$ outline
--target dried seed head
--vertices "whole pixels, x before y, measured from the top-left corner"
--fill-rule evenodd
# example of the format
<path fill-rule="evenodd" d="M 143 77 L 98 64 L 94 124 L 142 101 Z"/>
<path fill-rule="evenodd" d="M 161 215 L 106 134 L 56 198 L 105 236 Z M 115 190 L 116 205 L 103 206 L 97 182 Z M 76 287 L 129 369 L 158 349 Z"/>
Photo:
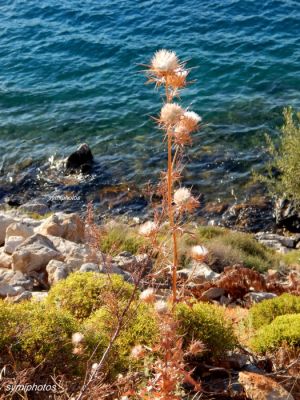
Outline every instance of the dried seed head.
<path fill-rule="evenodd" d="M 205 350 L 205 346 L 202 342 L 198 340 L 195 340 L 191 342 L 188 348 L 188 354 L 195 355 L 193 356 L 201 354 Z"/>
<path fill-rule="evenodd" d="M 194 122 L 196 124 L 197 124 L 202 121 L 202 118 L 196 113 L 192 111 L 186 111 L 184 114 L 184 119 L 187 119 Z"/>
<path fill-rule="evenodd" d="M 205 247 L 200 245 L 196 245 L 191 248 L 191 257 L 196 260 L 202 260 L 206 257 L 208 253 L 208 249 Z"/>
<path fill-rule="evenodd" d="M 74 346 L 78 346 L 84 342 L 84 335 L 81 333 L 79 332 L 77 332 L 72 335 L 72 343 Z"/>
<path fill-rule="evenodd" d="M 154 289 L 150 288 L 149 288 L 145 290 L 140 294 L 140 299 L 145 302 L 148 303 L 153 303 L 155 300 L 155 293 Z"/>
<path fill-rule="evenodd" d="M 151 236 L 156 233 L 156 232 L 158 228 L 157 224 L 151 221 L 148 221 L 146 222 L 140 226 L 139 231 L 140 234 L 147 237 Z"/>
<path fill-rule="evenodd" d="M 175 52 L 163 49 L 158 51 L 154 54 L 154 55 L 151 61 L 151 68 L 153 72 L 158 74 L 158 75 L 166 73 L 173 72 L 177 69 L 179 68 L 179 62 L 177 56 Z"/>
<path fill-rule="evenodd" d="M 177 189 L 174 194 L 174 201 L 177 206 L 181 206 L 185 204 L 190 200 L 192 196 L 190 190 L 186 188 L 182 187 L 182 188 Z"/>
<path fill-rule="evenodd" d="M 141 345 L 137 345 L 134 347 L 133 348 L 131 352 L 131 357 L 135 359 L 139 359 L 143 357 L 145 353 L 145 350 L 143 346 Z"/>
<path fill-rule="evenodd" d="M 168 306 L 166 302 L 162 300 L 160 300 L 156 302 L 154 306 L 155 309 L 158 314 L 166 314 L 168 311 Z"/>
<path fill-rule="evenodd" d="M 180 120 L 184 113 L 184 110 L 178 104 L 174 103 L 167 103 L 162 107 L 160 117 L 160 122 L 165 125 L 176 125 Z"/>

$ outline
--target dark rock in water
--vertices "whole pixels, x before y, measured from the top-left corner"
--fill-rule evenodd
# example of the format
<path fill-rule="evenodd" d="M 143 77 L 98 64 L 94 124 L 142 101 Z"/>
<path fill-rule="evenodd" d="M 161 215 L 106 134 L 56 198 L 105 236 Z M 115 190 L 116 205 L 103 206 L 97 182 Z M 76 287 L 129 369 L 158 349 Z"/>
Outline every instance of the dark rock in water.
<path fill-rule="evenodd" d="M 69 156 L 66 161 L 66 168 L 67 172 L 72 173 L 78 172 L 78 170 L 83 173 L 87 173 L 91 170 L 93 162 L 93 156 L 91 150 L 88 145 L 84 143 L 79 146 L 78 149 Z"/>
<path fill-rule="evenodd" d="M 279 227 L 283 227 L 287 229 L 292 232 L 300 232 L 300 207 L 296 205 L 296 203 L 292 201 L 285 199 L 278 199 L 275 204 L 275 213 L 276 223 Z"/>

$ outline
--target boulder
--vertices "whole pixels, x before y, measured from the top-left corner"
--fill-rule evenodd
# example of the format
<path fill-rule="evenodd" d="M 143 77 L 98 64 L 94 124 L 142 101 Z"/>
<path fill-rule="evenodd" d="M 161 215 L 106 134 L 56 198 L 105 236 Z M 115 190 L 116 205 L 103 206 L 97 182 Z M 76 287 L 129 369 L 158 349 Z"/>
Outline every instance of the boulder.
<path fill-rule="evenodd" d="M 12 271 L 13 273 L 9 280 L 9 284 L 14 287 L 18 287 L 20 286 L 24 288 L 25 290 L 30 291 L 33 289 L 34 284 L 34 280 L 32 277 L 24 275 L 22 272 L 18 271 Z"/>
<path fill-rule="evenodd" d="M 67 157 L 66 162 L 66 171 L 70 173 L 74 173 L 79 171 L 83 173 L 90 172 L 93 162 L 93 156 L 91 150 L 88 145 L 85 143 L 79 146 L 76 151 L 72 153 Z"/>
<path fill-rule="evenodd" d="M 206 281 L 211 281 L 218 278 L 220 275 L 212 270 L 207 264 L 198 262 L 197 261 L 193 261 L 188 267 L 177 271 L 178 276 L 182 278 L 191 282 L 200 283 L 202 283 Z"/>
<path fill-rule="evenodd" d="M 111 260 L 111 264 L 116 266 L 123 270 L 131 273 L 139 271 L 143 272 L 145 274 L 151 270 L 152 264 L 151 260 L 147 254 L 140 254 L 135 256 L 133 255 L 129 252 L 122 252 Z M 108 267 L 110 263 L 108 262 Z"/>
<path fill-rule="evenodd" d="M 52 260 L 46 265 L 46 270 L 48 274 L 48 281 L 50 285 L 52 285 L 63 279 L 66 279 L 69 274 L 69 272 L 65 263 L 57 260 Z"/>
<path fill-rule="evenodd" d="M 219 298 L 225 294 L 225 290 L 223 288 L 213 287 L 209 289 L 202 293 L 201 300 L 214 300 Z"/>
<path fill-rule="evenodd" d="M 99 272 L 101 271 L 99 265 L 98 265 L 94 263 L 86 263 L 82 264 L 82 265 L 79 270 L 81 272 Z"/>
<path fill-rule="evenodd" d="M 15 288 L 8 284 L 4 282 L 0 282 L 0 298 L 4 298 L 12 296 L 17 296 L 15 295 L 19 294 L 17 290 L 15 290 Z"/>
<path fill-rule="evenodd" d="M 41 201 L 30 201 L 21 205 L 18 209 L 18 210 L 22 212 L 33 213 L 41 215 L 44 215 L 48 213 L 49 211 L 49 207 L 45 202 Z"/>
<path fill-rule="evenodd" d="M 287 228 L 290 232 L 300 232 L 300 210 L 299 205 L 292 201 L 285 199 L 278 199 L 275 203 L 275 213 L 276 223 L 279 227 L 283 227 Z"/>
<path fill-rule="evenodd" d="M 0 282 L 10 283 L 10 281 L 13 277 L 15 275 L 15 271 L 10 270 L 12 269 L 0 268 Z"/>
<path fill-rule="evenodd" d="M 10 298 L 9 298 L 12 303 L 19 303 L 23 301 L 27 301 L 31 299 L 32 297 L 32 292 L 28 291 L 23 291 L 22 293 L 14 297 Z"/>
<path fill-rule="evenodd" d="M 248 292 L 244 297 L 245 299 L 250 301 L 250 303 L 258 303 L 264 300 L 271 299 L 278 296 L 276 294 L 267 292 Z"/>
<path fill-rule="evenodd" d="M 294 400 L 294 397 L 285 389 L 278 383 L 272 379 L 263 375 L 254 372 L 241 371 L 239 374 L 239 382 L 243 387 L 247 397 L 252 400 Z"/>
<path fill-rule="evenodd" d="M 54 214 L 45 220 L 38 229 L 38 232 L 44 235 L 49 235 L 59 237 L 78 243 L 83 243 L 85 238 L 85 227 L 84 223 L 77 214 L 68 214 L 58 213 Z"/>
<path fill-rule="evenodd" d="M 9 225 L 6 230 L 6 240 L 11 236 L 18 236 L 23 238 L 26 239 L 34 234 L 34 226 L 30 224 L 22 222 L 16 222 Z"/>
<path fill-rule="evenodd" d="M 295 248 L 296 244 L 296 238 L 294 237 L 288 237 L 277 234 L 262 232 L 258 232 L 255 236 L 258 241 L 264 244 L 269 247 L 276 247 L 276 245 L 272 243 L 278 243 L 278 244 L 288 248 Z"/>
<path fill-rule="evenodd" d="M 38 271 L 44 269 L 50 260 L 54 259 L 58 260 L 62 260 L 63 258 L 62 254 L 58 250 L 50 239 L 40 234 L 36 234 L 25 240 L 22 244 L 17 247 L 12 256 L 13 264 L 13 270 L 27 273 L 33 271 Z"/>
<path fill-rule="evenodd" d="M 11 224 L 17 221 L 16 220 L 16 219 L 8 215 L 4 214 L 0 214 L 0 246 L 4 244 L 5 240 L 6 232 L 7 227 Z"/>
<path fill-rule="evenodd" d="M 6 253 L 4 247 L 1 247 L 0 250 L 0 268 L 10 269 L 12 265 L 12 256 Z"/>
<path fill-rule="evenodd" d="M 5 241 L 4 250 L 7 254 L 11 255 L 16 249 L 25 239 L 21 236 L 8 236 L 10 237 L 6 237 Z"/>

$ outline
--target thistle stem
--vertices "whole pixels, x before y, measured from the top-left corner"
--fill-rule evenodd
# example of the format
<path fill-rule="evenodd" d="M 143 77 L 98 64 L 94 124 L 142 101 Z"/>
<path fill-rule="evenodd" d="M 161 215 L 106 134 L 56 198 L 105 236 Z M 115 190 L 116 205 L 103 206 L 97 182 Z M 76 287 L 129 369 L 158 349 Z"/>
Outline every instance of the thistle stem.
<path fill-rule="evenodd" d="M 176 302 L 177 292 L 177 274 L 178 258 L 177 239 L 172 202 L 173 182 L 172 177 L 173 173 L 172 150 L 172 129 L 169 127 L 167 130 L 168 157 L 168 206 L 169 218 L 170 226 L 172 231 L 173 247 L 173 255 L 172 278 L 172 298 L 173 306 Z M 170 97 L 167 80 L 166 81 L 166 100 L 168 104 L 170 101 Z"/>

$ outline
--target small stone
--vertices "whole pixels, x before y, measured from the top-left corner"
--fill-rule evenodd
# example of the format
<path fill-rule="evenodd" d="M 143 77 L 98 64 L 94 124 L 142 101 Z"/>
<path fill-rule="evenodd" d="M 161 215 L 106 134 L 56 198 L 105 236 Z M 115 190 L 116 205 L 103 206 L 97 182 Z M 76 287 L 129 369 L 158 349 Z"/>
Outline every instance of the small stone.
<path fill-rule="evenodd" d="M 225 294 L 225 289 L 216 287 L 213 287 L 209 289 L 202 293 L 201 299 L 204 300 L 213 300 L 219 298 Z"/>
<path fill-rule="evenodd" d="M 247 398 L 254 400 L 294 400 L 294 397 L 285 389 L 278 383 L 272 379 L 263 375 L 251 372 L 241 371 L 243 372 L 239 372 L 239 382 L 244 388 Z"/>
<path fill-rule="evenodd" d="M 32 297 L 32 293 L 29 291 L 23 291 L 22 293 L 17 296 L 16 296 L 12 298 L 11 297 L 11 302 L 15 303 L 19 303 L 23 301 L 27 301 L 31 299 Z"/>
<path fill-rule="evenodd" d="M 5 242 L 4 249 L 7 254 L 11 255 L 16 249 L 25 239 L 21 236 L 8 236 L 10 237 L 6 237 Z"/>
<path fill-rule="evenodd" d="M 94 263 L 86 263 L 82 264 L 82 265 L 79 270 L 81 272 L 100 272 L 100 269 L 98 265 Z"/>
<path fill-rule="evenodd" d="M 245 299 L 250 301 L 252 303 L 258 303 L 264 300 L 271 299 L 277 297 L 277 295 L 273 293 L 265 292 L 248 292 L 244 297 Z"/>

